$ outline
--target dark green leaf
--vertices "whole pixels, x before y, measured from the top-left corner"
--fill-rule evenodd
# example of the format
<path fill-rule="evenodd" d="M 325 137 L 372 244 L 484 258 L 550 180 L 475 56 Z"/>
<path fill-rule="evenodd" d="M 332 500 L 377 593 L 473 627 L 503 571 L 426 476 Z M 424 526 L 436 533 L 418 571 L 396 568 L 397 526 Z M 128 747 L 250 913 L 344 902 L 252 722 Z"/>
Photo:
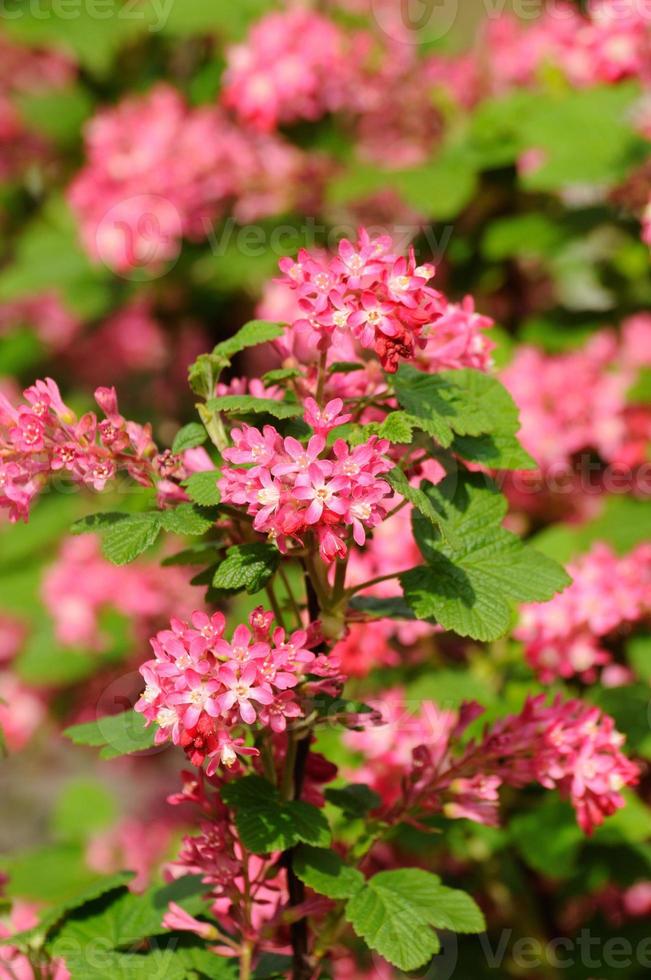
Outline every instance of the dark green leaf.
<path fill-rule="evenodd" d="M 280 561 L 280 554 L 274 545 L 261 542 L 235 546 L 228 549 L 227 556 L 219 566 L 213 578 L 213 585 L 217 588 L 232 590 L 244 589 L 252 594 L 260 590 L 273 575 Z"/>

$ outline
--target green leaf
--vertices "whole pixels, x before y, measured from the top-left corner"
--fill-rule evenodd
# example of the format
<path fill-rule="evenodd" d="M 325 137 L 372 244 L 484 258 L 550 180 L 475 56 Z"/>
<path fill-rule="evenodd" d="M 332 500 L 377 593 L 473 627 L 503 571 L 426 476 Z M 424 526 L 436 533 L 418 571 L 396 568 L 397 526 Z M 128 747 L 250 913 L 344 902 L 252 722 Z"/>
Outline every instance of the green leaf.
<path fill-rule="evenodd" d="M 398 444 L 411 444 L 413 435 L 413 428 L 416 427 L 407 413 L 400 411 L 395 411 L 386 416 L 384 420 L 377 429 L 377 433 L 380 438 L 388 439 L 391 443 Z"/>
<path fill-rule="evenodd" d="M 300 404 L 284 402 L 269 398 L 259 398 L 248 395 L 227 395 L 210 399 L 207 403 L 207 407 L 210 411 L 230 413 L 238 415 L 261 414 L 266 414 L 278 419 L 296 418 L 303 415 L 303 408 Z"/>
<path fill-rule="evenodd" d="M 214 523 L 212 519 L 206 516 L 194 504 L 183 503 L 173 509 L 161 511 L 156 515 L 162 527 L 168 532 L 181 535 L 194 536 L 202 535 L 212 528 Z"/>
<path fill-rule="evenodd" d="M 426 490 L 432 502 L 444 514 L 447 524 L 460 542 L 460 547 L 454 550 L 417 511 L 413 517 L 414 535 L 427 564 L 405 572 L 400 577 L 406 601 L 420 619 L 434 619 L 444 627 L 464 636 L 486 641 L 496 639 L 508 630 L 511 620 L 511 602 L 545 601 L 569 584 L 570 579 L 560 565 L 528 546 L 501 526 L 507 507 L 506 502 L 495 486 L 484 475 L 461 472 Z"/>
<path fill-rule="evenodd" d="M 203 471 L 192 474 L 183 484 L 189 496 L 194 503 L 203 506 L 213 506 L 219 504 L 221 496 L 217 486 L 217 481 L 220 475 L 219 471 L 214 470 L 210 471 Z"/>
<path fill-rule="evenodd" d="M 475 934 L 482 933 L 486 928 L 484 916 L 472 897 L 462 890 L 454 889 L 441 885 L 436 893 L 424 895 L 424 902 L 430 924 L 439 929 L 445 929 L 464 934 Z M 411 892 L 412 898 L 417 897 L 413 888 Z"/>
<path fill-rule="evenodd" d="M 518 851 L 530 867 L 550 878 L 563 879 L 569 878 L 575 873 L 577 860 L 585 839 L 576 821 L 576 816 L 570 803 L 560 799 L 556 794 L 549 794 L 531 811 L 514 815 L 508 826 L 508 833 Z"/>
<path fill-rule="evenodd" d="M 238 831 L 245 846 L 254 853 L 263 854 L 286 849 L 302 842 L 321 847 L 328 847 L 330 843 L 330 832 L 326 818 L 318 808 L 302 801 L 281 802 L 277 789 L 261 777 L 251 775 L 230 783 L 222 788 L 221 795 L 224 802 L 235 810 Z"/>
<path fill-rule="evenodd" d="M 228 549 L 226 558 L 219 566 L 213 578 L 213 585 L 217 588 L 229 590 L 239 590 L 244 589 L 251 594 L 260 590 L 269 580 L 273 575 L 280 561 L 280 554 L 274 545 L 262 542 L 234 546 Z"/>
<path fill-rule="evenodd" d="M 430 900 L 439 887 L 439 879 L 434 875 L 415 869 L 404 869 L 400 871 L 381 872 L 373 876 L 346 904 L 345 915 L 356 934 L 390 963 L 402 970 L 415 970 L 428 962 L 440 950 L 440 942 L 421 906 L 425 894 Z M 413 894 L 414 886 L 418 886 L 416 899 Z"/>
<path fill-rule="evenodd" d="M 235 335 L 217 345 L 213 350 L 213 354 L 228 360 L 243 350 L 260 344 L 270 342 L 282 336 L 285 331 L 283 324 L 259 320 L 253 320 L 244 325 Z"/>
<path fill-rule="evenodd" d="M 293 379 L 301 376 L 301 372 L 297 369 L 293 368 L 277 368 L 267 372 L 262 376 L 262 380 L 265 385 L 271 385 L 275 383 Z"/>
<path fill-rule="evenodd" d="M 101 512 L 82 517 L 73 523 L 70 528 L 70 533 L 74 535 L 104 530 L 125 519 L 127 515 L 119 512 Z"/>
<path fill-rule="evenodd" d="M 161 935 L 169 930 L 161 923 L 171 900 L 193 915 L 208 909 L 203 898 L 207 888 L 198 874 L 180 877 L 168 885 L 152 887 L 142 894 L 134 894 L 125 889 L 110 893 L 91 905 L 77 908 L 58 928 L 49 945 L 52 955 L 65 954 L 66 949 L 88 947 L 100 938 L 111 948 L 129 947 L 152 936 Z"/>
<path fill-rule="evenodd" d="M 415 868 L 405 868 L 400 870 L 380 872 L 367 881 L 365 887 L 357 892 L 347 903 L 345 914 L 355 931 L 368 945 L 401 970 L 414 970 L 424 965 L 441 947 L 432 927 L 470 933 L 484 932 L 485 926 L 483 916 L 471 897 L 463 892 L 442 886 L 437 875 Z"/>
<path fill-rule="evenodd" d="M 529 470 L 537 468 L 537 463 L 523 447 L 515 435 L 507 434 L 487 435 L 477 436 L 457 436 L 453 441 L 451 447 L 453 451 L 467 461 L 476 462 L 494 470 Z"/>
<path fill-rule="evenodd" d="M 346 864 L 335 851 L 301 845 L 294 851 L 293 868 L 298 878 L 315 891 L 332 899 L 347 899 L 356 893 L 365 883 L 364 876 L 356 869 Z"/>
<path fill-rule="evenodd" d="M 6 872 L 10 879 L 6 890 L 10 898 L 18 897 L 48 903 L 67 903 L 73 901 L 78 895 L 102 880 L 101 876 L 89 869 L 85 859 L 85 847 L 78 842 L 62 842 L 22 853 L 0 856 L 0 871 Z"/>
<path fill-rule="evenodd" d="M 469 456 L 496 468 L 530 468 L 533 461 L 521 450 L 515 437 L 519 427 L 518 409 L 509 393 L 497 379 L 482 372 L 468 369 L 427 374 L 403 363 L 395 375 L 393 381 L 398 400 L 415 426 L 424 430 L 446 448 L 452 447 L 462 455 L 467 451 Z"/>
<path fill-rule="evenodd" d="M 125 565 L 136 559 L 156 542 L 161 529 L 161 518 L 159 513 L 153 512 L 123 516 L 122 520 L 113 523 L 104 531 L 102 543 L 102 551 L 105 557 L 115 565 Z"/>
<path fill-rule="evenodd" d="M 420 488 L 415 488 L 411 486 L 403 471 L 396 467 L 384 476 L 393 489 L 407 500 L 425 517 L 435 526 L 438 527 L 449 543 L 458 546 L 453 530 L 446 524 L 444 513 L 435 507 L 425 491 L 431 484 L 427 481 L 423 481 Z"/>
<path fill-rule="evenodd" d="M 383 618 L 403 620 L 412 620 L 416 618 L 412 610 L 407 604 L 402 597 L 384 597 L 357 595 L 351 599 L 349 604 L 350 608 L 356 611 L 364 612 L 377 618 Z"/>
<path fill-rule="evenodd" d="M 177 432 L 172 445 L 172 452 L 179 454 L 189 449 L 195 448 L 203 444 L 206 440 L 208 435 L 203 425 L 195 421 L 184 426 Z"/>
<path fill-rule="evenodd" d="M 149 749 L 155 744 L 155 737 L 157 729 L 155 725 L 145 728 L 145 720 L 143 716 L 131 710 L 123 713 L 100 718 L 96 721 L 74 725 L 64 730 L 63 734 L 76 744 L 101 748 L 100 758 L 109 759 Z"/>
<path fill-rule="evenodd" d="M 370 811 L 381 805 L 381 798 L 365 784 L 350 784 L 341 788 L 330 787 L 325 790 L 325 796 L 328 801 L 338 808 L 347 816 L 355 818 L 363 817 Z"/>
<path fill-rule="evenodd" d="M 61 953 L 65 955 L 65 963 L 72 980 L 119 980 L 152 980 L 152 978 L 163 978 L 163 980 L 186 980 L 189 975 L 185 961 L 174 950 L 155 950 L 145 954 L 125 953 L 99 948 L 90 956 L 76 949 L 71 953 L 69 948 L 64 944 Z M 223 977 L 234 977 L 233 973 L 223 975 Z"/>
<path fill-rule="evenodd" d="M 135 873 L 126 871 L 117 873 L 113 875 L 101 877 L 86 887 L 75 893 L 66 900 L 60 902 L 53 907 L 48 908 L 34 927 L 6 937 L 0 937 L 0 945 L 12 944 L 22 948 L 37 945 L 42 945 L 50 931 L 70 912 L 95 900 L 112 891 L 121 889 L 135 877 Z M 39 862 L 44 853 L 36 851 L 32 855 L 32 860 Z M 61 853 L 65 856 L 69 855 L 69 851 L 64 849 Z M 30 866 L 28 861 L 26 866 L 28 871 Z M 51 854 L 54 849 L 48 849 Z M 82 852 L 73 852 L 75 855 Z"/>
<path fill-rule="evenodd" d="M 635 636 L 628 640 L 626 647 L 626 652 L 629 663 L 640 679 L 648 683 L 651 683 L 651 635 L 647 634 L 644 634 Z"/>

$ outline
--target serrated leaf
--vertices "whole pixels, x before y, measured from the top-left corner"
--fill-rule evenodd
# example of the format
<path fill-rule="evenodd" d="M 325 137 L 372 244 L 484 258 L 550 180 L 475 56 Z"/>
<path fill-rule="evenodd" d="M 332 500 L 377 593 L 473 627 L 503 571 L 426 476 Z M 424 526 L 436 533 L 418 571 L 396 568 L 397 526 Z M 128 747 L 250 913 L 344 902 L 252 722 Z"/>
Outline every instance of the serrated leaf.
<path fill-rule="evenodd" d="M 193 504 L 183 503 L 173 509 L 159 512 L 158 517 L 160 524 L 166 531 L 180 535 L 197 536 L 204 534 L 213 527 L 213 520 L 205 515 Z"/>
<path fill-rule="evenodd" d="M 265 385 L 270 385 L 275 383 L 293 379 L 301 376 L 301 372 L 297 369 L 293 368 L 277 368 L 267 372 L 262 376 L 262 380 Z"/>
<path fill-rule="evenodd" d="M 303 415 L 303 407 L 296 403 L 284 402 L 269 398 L 259 398 L 248 395 L 227 395 L 210 399 L 207 403 L 207 408 L 211 411 L 240 415 L 259 414 L 267 414 L 279 419 L 297 418 Z"/>
<path fill-rule="evenodd" d="M 351 898 L 364 885 L 365 879 L 361 872 L 345 863 L 335 851 L 301 845 L 295 850 L 292 865 L 297 877 L 316 892 L 336 900 Z"/>
<path fill-rule="evenodd" d="M 260 320 L 253 320 L 244 325 L 235 335 L 217 345 L 212 353 L 229 360 L 236 354 L 245 349 L 264 343 L 270 342 L 282 336 L 285 330 L 283 324 Z"/>
<path fill-rule="evenodd" d="M 496 378 L 482 372 L 470 369 L 444 371 L 434 374 L 427 374 L 403 363 L 392 379 L 399 403 L 413 422 L 433 437 L 445 448 L 449 448 L 457 437 L 499 436 L 504 441 L 505 455 L 519 428 L 518 409 L 510 394 Z M 469 447 L 477 452 L 477 444 L 470 442 Z M 496 442 L 494 455 L 500 445 Z"/>
<path fill-rule="evenodd" d="M 70 533 L 75 535 L 104 530 L 125 519 L 128 515 L 118 512 L 100 512 L 83 517 L 74 522 L 70 528 Z"/>
<path fill-rule="evenodd" d="M 426 491 L 436 508 L 444 513 L 447 523 L 460 542 L 460 547 L 453 549 L 417 511 L 413 516 L 414 535 L 427 564 L 402 573 L 400 577 L 406 601 L 420 619 L 434 619 L 443 626 L 461 635 L 484 641 L 496 639 L 508 630 L 511 619 L 511 603 L 516 602 L 545 601 L 569 584 L 570 579 L 560 565 L 531 548 L 501 526 L 508 505 L 495 486 L 484 475 L 459 472 Z"/>
<path fill-rule="evenodd" d="M 71 953 L 68 947 L 64 946 L 65 962 L 72 980 L 118 980 L 150 980 L 155 977 L 171 980 L 185 980 L 188 976 L 186 963 L 171 950 L 155 950 L 145 954 L 129 953 L 122 953 L 102 948 L 95 950 L 94 955 L 89 956 L 76 950 Z"/>
<path fill-rule="evenodd" d="M 159 514 L 155 512 L 127 516 L 109 526 L 104 532 L 102 542 L 102 551 L 105 557 L 114 564 L 119 565 L 127 564 L 134 560 L 156 542 L 161 529 L 161 520 Z"/>
<path fill-rule="evenodd" d="M 438 887 L 438 878 L 423 871 L 418 875 L 412 874 L 418 869 L 376 873 L 346 904 L 345 915 L 357 935 L 389 962 L 404 971 L 415 970 L 427 963 L 440 949 L 440 942 L 418 900 L 414 900 L 411 890 L 420 876 L 433 879 L 430 888 L 433 893 Z M 421 883 L 419 895 L 422 896 L 424 889 Z"/>
<path fill-rule="evenodd" d="M 378 436 L 396 444 L 407 444 L 411 443 L 413 436 L 414 423 L 407 413 L 400 411 L 395 411 L 386 416 L 386 417 L 377 429 Z"/>
<path fill-rule="evenodd" d="M 92 722 L 88 722 L 68 727 L 63 733 L 77 745 L 97 747 L 101 748 L 100 757 L 108 759 L 148 749 L 155 745 L 156 725 L 145 728 L 145 718 L 132 710 L 119 714 L 103 717 Z"/>
<path fill-rule="evenodd" d="M 456 436 L 451 446 L 452 451 L 467 461 L 480 463 L 493 470 L 531 470 L 537 468 L 537 463 L 522 446 L 515 435 L 502 434 L 488 435 L 477 436 Z"/>
<path fill-rule="evenodd" d="M 251 594 L 260 590 L 273 575 L 280 561 L 280 554 L 274 545 L 262 542 L 234 546 L 228 549 L 226 558 L 218 567 L 213 579 L 213 585 L 217 588 L 232 590 L 244 589 Z"/>
<path fill-rule="evenodd" d="M 48 945 L 53 955 L 65 954 L 66 949 L 90 946 L 100 938 L 111 948 L 131 947 L 142 940 L 169 932 L 162 922 L 171 900 L 191 914 L 197 914 L 207 909 L 204 898 L 206 887 L 200 875 L 189 875 L 181 877 L 162 887 L 157 885 L 140 894 L 135 894 L 124 888 L 107 895 L 89 905 L 78 907 L 60 925 Z"/>
<path fill-rule="evenodd" d="M 125 871 L 101 878 L 80 891 L 69 899 L 58 904 L 52 908 L 48 908 L 36 926 L 18 933 L 14 933 L 10 936 L 0 938 L 0 945 L 10 944 L 22 948 L 35 945 L 42 945 L 51 931 L 68 913 L 97 899 L 115 890 L 120 890 L 135 877 L 135 872 Z"/>
<path fill-rule="evenodd" d="M 407 500 L 425 517 L 433 524 L 439 528 L 451 545 L 458 545 L 453 531 L 446 522 L 444 512 L 437 508 L 424 490 L 431 485 L 428 481 L 423 481 L 420 488 L 412 487 L 404 473 L 397 466 L 384 476 L 394 490 Z"/>
<path fill-rule="evenodd" d="M 203 444 L 207 440 L 208 435 L 204 426 L 199 423 L 193 422 L 184 426 L 177 432 L 172 445 L 172 452 L 179 454 L 189 449 L 195 448 Z"/>
<path fill-rule="evenodd" d="M 219 490 L 217 486 L 217 481 L 220 475 L 219 471 L 211 470 L 213 471 L 203 471 L 192 474 L 183 484 L 190 499 L 195 503 L 202 506 L 213 506 L 220 503 L 221 497 Z"/>
<path fill-rule="evenodd" d="M 221 795 L 224 802 L 235 810 L 238 831 L 245 846 L 254 853 L 263 854 L 287 849 L 300 842 L 326 848 L 330 843 L 330 830 L 324 814 L 316 807 L 302 801 L 281 802 L 277 789 L 265 779 L 252 775 L 230 783 L 222 788 Z"/>
<path fill-rule="evenodd" d="M 475 934 L 482 933 L 486 928 L 484 916 L 472 897 L 464 891 L 440 885 L 434 894 L 427 893 L 424 897 L 429 923 L 439 929 L 445 929 L 464 934 Z M 414 888 L 410 893 L 415 898 Z"/>

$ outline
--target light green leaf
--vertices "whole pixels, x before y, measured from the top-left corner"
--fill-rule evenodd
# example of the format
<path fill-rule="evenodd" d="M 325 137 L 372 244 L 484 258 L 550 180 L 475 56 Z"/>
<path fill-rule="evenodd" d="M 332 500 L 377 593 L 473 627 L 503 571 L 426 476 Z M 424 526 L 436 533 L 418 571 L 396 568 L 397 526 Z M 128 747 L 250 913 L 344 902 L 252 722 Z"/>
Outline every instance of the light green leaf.
<path fill-rule="evenodd" d="M 419 371 L 409 365 L 401 365 L 393 380 L 398 400 L 409 416 L 409 421 L 432 436 L 445 448 L 451 447 L 460 454 L 469 453 L 468 458 L 482 462 L 495 468 L 530 468 L 534 462 L 520 448 L 515 436 L 519 428 L 518 409 L 509 393 L 497 379 L 482 372 L 468 369 L 427 374 Z"/>
<path fill-rule="evenodd" d="M 202 445 L 206 440 L 208 435 L 203 425 L 195 421 L 184 426 L 177 432 L 172 445 L 172 451 L 177 454 Z"/>
<path fill-rule="evenodd" d="M 244 325 L 235 335 L 217 345 L 213 350 L 213 354 L 230 361 L 236 354 L 248 348 L 272 341 L 282 336 L 285 329 L 282 324 L 259 320 L 253 320 Z"/>
<path fill-rule="evenodd" d="M 346 904 L 345 915 L 358 936 L 394 966 L 406 971 L 415 970 L 427 963 L 440 949 L 440 942 L 421 906 L 424 894 L 434 894 L 438 888 L 439 878 L 417 869 L 404 869 L 400 871 L 384 872 L 374 875 Z M 413 887 L 419 883 L 419 892 L 414 900 Z M 419 881 L 422 876 L 426 883 Z"/>
<path fill-rule="evenodd" d="M 511 603 L 516 602 L 545 601 L 569 584 L 570 579 L 560 565 L 529 547 L 501 526 L 507 507 L 505 499 L 484 475 L 461 472 L 426 490 L 434 505 L 444 513 L 447 522 L 461 545 L 454 550 L 417 511 L 413 517 L 414 535 L 427 564 L 403 573 L 400 577 L 406 601 L 420 619 L 434 619 L 443 626 L 462 635 L 485 641 L 496 639 L 508 630 L 511 619 Z"/>
<path fill-rule="evenodd" d="M 128 711 L 120 714 L 102 717 L 95 721 L 71 726 L 62 733 L 76 744 L 101 748 L 100 758 L 109 759 L 145 750 L 154 746 L 157 729 L 155 725 L 145 728 L 145 718 L 134 711 Z"/>
<path fill-rule="evenodd" d="M 149 937 L 163 934 L 168 931 L 161 923 L 171 900 L 193 915 L 208 909 L 203 897 L 207 889 L 200 875 L 189 875 L 177 879 L 168 885 L 152 887 L 142 894 L 135 894 L 125 889 L 113 892 L 105 896 L 103 901 L 90 907 L 79 907 L 68 916 L 53 936 L 49 944 L 51 953 L 64 955 L 66 949 L 90 946 L 100 938 L 111 948 L 129 947 Z"/>
<path fill-rule="evenodd" d="M 388 439 L 391 443 L 398 444 L 407 444 L 411 443 L 413 434 L 413 429 L 418 426 L 414 424 L 407 413 L 400 411 L 395 411 L 386 416 L 384 420 L 377 429 L 377 433 L 380 438 Z"/>
<path fill-rule="evenodd" d="M 259 414 L 267 414 L 279 419 L 295 418 L 303 415 L 303 409 L 301 405 L 284 402 L 269 398 L 259 398 L 247 395 L 228 395 L 210 399 L 207 403 L 207 408 L 211 411 L 240 415 Z"/>
<path fill-rule="evenodd" d="M 213 527 L 213 521 L 192 504 L 183 503 L 173 509 L 158 512 L 157 516 L 161 526 L 168 532 L 181 535 L 194 536 L 202 535 Z"/>
<path fill-rule="evenodd" d="M 203 471 L 192 474 L 183 484 L 186 490 L 188 495 L 194 503 L 203 506 L 213 506 L 219 504 L 221 496 L 217 486 L 217 481 L 220 475 L 219 471 L 211 470 L 213 471 Z"/>

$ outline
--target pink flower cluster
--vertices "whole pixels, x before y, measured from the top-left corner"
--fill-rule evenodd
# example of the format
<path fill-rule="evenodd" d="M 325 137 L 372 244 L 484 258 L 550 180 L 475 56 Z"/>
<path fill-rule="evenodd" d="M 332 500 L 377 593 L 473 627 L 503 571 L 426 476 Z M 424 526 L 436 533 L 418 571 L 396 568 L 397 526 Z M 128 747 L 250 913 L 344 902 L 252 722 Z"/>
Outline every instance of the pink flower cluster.
<path fill-rule="evenodd" d="M 63 959 L 56 957 L 51 962 L 42 964 L 37 967 L 33 966 L 30 957 L 17 946 L 2 944 L 0 948 L 0 980 L 71 980 L 72 976 Z M 40 920 L 39 907 L 30 903 L 21 901 L 13 903 L 7 923 L 0 921 L 0 938 L 5 939 L 37 926 Z"/>
<path fill-rule="evenodd" d="M 239 220 L 249 221 L 290 208 L 295 199 L 305 193 L 301 186 L 309 171 L 314 182 L 314 166 L 299 149 L 278 137 L 240 129 L 215 106 L 189 107 L 179 93 L 169 85 L 159 84 L 143 96 L 128 97 L 116 107 L 104 110 L 91 120 L 86 131 L 86 163 L 69 188 L 68 199 L 80 222 L 82 241 L 90 256 L 121 273 L 137 266 L 155 266 L 177 257 L 181 238 L 204 239 L 230 202 Z"/>
<path fill-rule="evenodd" d="M 115 609 L 130 620 L 136 635 L 135 640 L 147 638 L 156 626 L 169 619 L 173 612 L 180 616 L 189 615 L 196 604 L 196 592 L 189 584 L 187 571 L 180 567 L 163 568 L 157 563 L 143 560 L 124 566 L 115 566 L 102 557 L 98 536 L 86 534 L 65 539 L 55 563 L 46 571 L 41 590 L 44 604 L 53 618 L 57 639 L 64 645 L 100 651 L 106 649 L 107 639 L 102 630 L 100 617 L 107 608 Z"/>
<path fill-rule="evenodd" d="M 459 740 L 470 723 L 484 712 L 476 703 L 463 705 L 459 711 L 441 710 L 431 702 L 419 702 L 417 710 L 412 712 L 403 691 L 393 690 L 376 703 L 387 724 L 361 731 L 345 733 L 347 745 L 364 753 L 366 762 L 354 777 L 373 786 L 393 813 L 406 814 L 413 819 L 428 813 L 442 812 L 450 818 L 466 818 L 493 826 L 498 820 L 499 789 L 504 785 L 522 787 L 535 782 L 570 799 L 582 829 L 588 834 L 624 804 L 621 788 L 636 784 L 640 770 L 620 752 L 625 738 L 615 730 L 613 719 L 578 701 L 557 699 L 548 706 L 544 695 L 529 698 L 519 714 L 507 716 L 486 728 L 481 739 L 463 743 Z"/>
<path fill-rule="evenodd" d="M 358 242 L 354 244 L 345 239 L 340 243 L 337 255 L 329 259 L 301 250 L 297 261 L 285 257 L 280 263 L 285 283 L 296 291 L 301 314 L 293 324 L 294 328 L 315 331 L 319 336 L 319 350 L 326 351 L 336 330 L 348 331 L 363 348 L 375 350 L 385 370 L 396 371 L 400 358 L 413 358 L 417 349 L 425 346 L 427 329 L 436 322 L 448 306 L 441 294 L 427 284 L 436 272 L 432 264 L 418 266 L 412 251 L 408 257 L 397 255 L 390 236 L 371 238 L 365 229 L 361 229 Z"/>
<path fill-rule="evenodd" d="M 626 78 L 638 78 L 647 86 L 651 80 L 648 58 L 651 47 L 651 15 L 642 4 L 617 0 L 596 0 L 584 15 L 569 3 L 555 3 L 535 19 L 518 17 L 509 13 L 489 18 L 483 26 L 472 54 L 450 57 L 435 55 L 428 59 L 427 73 L 431 81 L 439 83 L 462 105 L 468 105 L 484 97 L 535 84 L 543 78 L 546 70 L 560 72 L 572 86 L 583 87 L 615 83 Z"/>
<path fill-rule="evenodd" d="M 325 333 L 319 317 L 310 314 L 304 301 L 304 289 L 297 286 L 298 274 L 290 260 L 285 259 L 289 272 L 283 279 L 268 283 L 256 311 L 258 316 L 276 322 L 287 322 L 290 326 L 274 344 L 283 363 L 290 367 L 300 366 L 303 377 L 295 381 L 305 396 L 316 393 L 318 366 L 325 345 L 327 372 L 324 389 L 329 398 L 359 398 L 382 394 L 386 389 L 386 379 L 379 363 L 374 359 L 365 360 L 364 349 L 344 316 L 336 316 L 337 328 L 331 331 L 329 323 Z M 441 302 L 433 324 L 427 324 L 421 333 L 414 354 L 418 367 L 429 372 L 470 367 L 479 370 L 488 370 L 492 363 L 491 353 L 494 346 L 487 333 L 493 323 L 492 319 L 476 312 L 472 297 L 468 296 L 459 303 Z M 309 259 L 328 269 L 335 261 L 322 252 L 312 252 Z M 360 361 L 359 371 L 336 371 L 337 363 L 349 363 Z M 338 293 L 332 297 L 335 305 L 340 302 Z M 340 247 L 346 251 L 352 246 L 347 242 Z"/>
<path fill-rule="evenodd" d="M 326 433 L 351 419 L 349 414 L 342 414 L 343 404 L 340 398 L 330 402 L 321 411 L 312 398 L 305 401 L 305 420 L 315 431 L 306 446 L 293 437 L 283 438 L 273 426 L 265 426 L 262 431 L 246 425 L 231 432 L 235 446 L 224 451 L 224 457 L 239 467 L 224 467 L 219 485 L 223 501 L 246 507 L 247 513 L 254 517 L 254 530 L 270 535 L 282 550 L 286 548 L 288 539 L 300 540 L 309 531 L 315 532 L 321 558 L 328 563 L 347 554 L 346 529 L 351 528 L 355 543 L 363 545 L 368 530 L 381 522 L 387 514 L 387 499 L 392 493 L 390 485 L 379 477 L 393 468 L 385 454 L 390 446 L 387 441 L 372 437 L 365 444 L 352 448 L 342 439 L 337 439 L 331 447 L 326 445 Z"/>
<path fill-rule="evenodd" d="M 353 70 L 345 34 L 329 19 L 309 10 L 298 7 L 281 13 L 271 13 L 256 22 L 245 42 L 228 50 L 223 99 L 225 106 L 233 109 L 241 120 L 265 131 L 272 131 L 277 125 L 317 119 L 326 113 L 341 108 L 347 98 Z"/>
<path fill-rule="evenodd" d="M 222 614 L 192 613 L 190 623 L 173 618 L 170 630 L 161 631 L 151 641 L 155 657 L 139 668 L 147 687 L 135 707 L 149 722 L 158 724 L 157 742 L 169 740 L 184 747 L 194 766 L 208 760 L 207 773 L 212 773 L 221 765 L 229 767 L 235 764 L 238 755 L 257 755 L 257 750 L 247 747 L 244 739 L 236 734 L 242 724 L 251 726 L 257 723 L 273 732 L 284 732 L 288 719 L 300 718 L 303 712 L 296 690 L 308 674 L 332 676 L 332 664 L 311 652 L 320 639 L 319 631 L 313 627 L 287 635 L 280 627 L 272 629 L 273 615 L 259 607 L 250 615 L 250 628 L 243 624 L 237 627 L 230 642 L 223 638 L 225 620 Z"/>
<path fill-rule="evenodd" d="M 651 364 L 651 316 L 638 314 L 623 322 L 621 340 L 610 329 L 599 332 L 580 350 L 549 356 L 534 347 L 522 346 L 501 376 L 520 409 L 522 427 L 520 437 L 525 447 L 539 463 L 543 470 L 569 468 L 576 453 L 596 450 L 604 461 L 631 467 L 645 460 L 647 447 L 651 439 L 651 413 L 642 406 L 637 407 L 630 404 L 628 393 L 635 382 L 640 368 Z"/>
<path fill-rule="evenodd" d="M 200 809 L 201 817 L 198 836 L 184 836 L 179 856 L 167 869 L 167 877 L 174 879 L 190 874 L 200 876 L 207 887 L 210 913 L 225 932 L 242 934 L 244 938 L 258 937 L 265 926 L 281 924 L 278 918 L 287 901 L 286 876 L 278 866 L 277 854 L 265 859 L 244 851 L 228 813 L 219 796 L 217 781 L 209 779 L 201 769 L 197 774 L 184 772 L 182 791 L 170 797 L 169 802 L 175 805 L 191 803 Z M 220 937 L 215 925 L 190 915 L 175 903 L 171 902 L 162 922 L 167 928 L 191 932 L 213 942 Z M 227 956 L 233 955 L 230 947 L 215 945 L 215 951 Z M 272 933 L 271 928 L 264 932 Z"/>
<path fill-rule="evenodd" d="M 88 412 L 79 419 L 63 401 L 56 383 L 50 379 L 37 381 L 24 391 L 24 403 L 16 407 L 0 391 L 0 507 L 8 509 L 10 521 L 27 519 L 31 502 L 52 475 L 66 476 L 96 490 L 102 490 L 119 469 L 125 469 L 133 479 L 144 485 L 151 485 L 153 468 L 152 461 L 156 448 L 151 438 L 151 427 L 127 421 L 119 414 L 115 389 L 98 388 L 94 397 L 107 417 L 99 423 L 94 412 Z"/>
<path fill-rule="evenodd" d="M 608 643 L 623 632 L 628 632 L 633 624 L 647 621 L 651 613 L 651 545 L 641 544 L 623 558 L 618 557 L 607 544 L 597 543 L 587 553 L 568 566 L 568 570 L 573 579 L 572 585 L 547 603 L 523 606 L 515 636 L 523 642 L 527 659 L 543 682 L 579 675 L 585 682 L 595 681 L 597 667 L 611 663 L 613 657 Z"/>

